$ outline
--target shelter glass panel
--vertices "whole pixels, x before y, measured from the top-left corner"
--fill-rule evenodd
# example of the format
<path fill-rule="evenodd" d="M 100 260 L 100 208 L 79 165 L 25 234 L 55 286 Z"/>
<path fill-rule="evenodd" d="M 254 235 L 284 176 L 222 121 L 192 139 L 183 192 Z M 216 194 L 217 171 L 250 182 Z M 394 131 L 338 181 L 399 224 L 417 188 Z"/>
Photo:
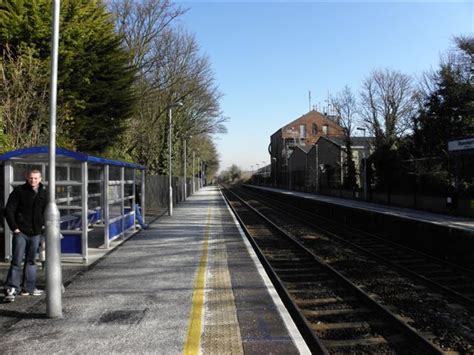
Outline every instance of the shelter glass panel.
<path fill-rule="evenodd" d="M 121 185 L 110 185 L 112 186 L 108 186 L 108 197 L 109 201 L 113 201 L 118 200 L 122 198 L 122 192 Z"/>
<path fill-rule="evenodd" d="M 100 180 L 101 178 L 101 169 L 97 167 L 90 167 L 88 170 L 88 179 L 91 180 Z"/>
<path fill-rule="evenodd" d="M 67 167 L 65 166 L 56 166 L 56 180 L 59 181 L 67 181 L 68 179 Z"/>
<path fill-rule="evenodd" d="M 40 171 L 42 171 L 42 167 L 40 164 L 20 163 L 14 163 L 13 165 L 14 169 L 13 174 L 13 178 L 14 182 L 22 182 L 26 180 L 26 174 L 31 170 L 36 169 Z M 44 176 L 43 179 L 44 181 Z"/>
<path fill-rule="evenodd" d="M 88 193 L 91 194 L 96 194 L 101 193 L 101 183 L 99 182 L 93 182 L 88 184 Z"/>
<path fill-rule="evenodd" d="M 73 181 L 81 182 L 82 180 L 82 171 L 81 167 L 77 166 L 78 167 L 74 166 L 70 168 L 70 180 Z"/>
<path fill-rule="evenodd" d="M 121 167 L 117 166 L 111 166 L 113 165 L 109 166 L 109 180 L 115 181 L 120 180 L 121 180 Z"/>
<path fill-rule="evenodd" d="M 122 215 L 122 206 L 121 202 L 116 202 L 118 203 L 114 203 L 109 206 L 109 211 L 110 219 L 113 219 Z"/>
<path fill-rule="evenodd" d="M 134 169 L 126 168 L 125 167 L 124 176 L 125 180 L 133 180 L 134 178 Z"/>
<path fill-rule="evenodd" d="M 101 200 L 100 196 L 93 196 L 95 197 L 90 197 L 88 200 L 88 206 L 90 209 L 94 209 L 98 207 L 101 207 Z"/>
<path fill-rule="evenodd" d="M 125 183 L 124 188 L 125 197 L 129 197 L 134 195 L 134 185 L 132 184 L 126 184 Z"/>

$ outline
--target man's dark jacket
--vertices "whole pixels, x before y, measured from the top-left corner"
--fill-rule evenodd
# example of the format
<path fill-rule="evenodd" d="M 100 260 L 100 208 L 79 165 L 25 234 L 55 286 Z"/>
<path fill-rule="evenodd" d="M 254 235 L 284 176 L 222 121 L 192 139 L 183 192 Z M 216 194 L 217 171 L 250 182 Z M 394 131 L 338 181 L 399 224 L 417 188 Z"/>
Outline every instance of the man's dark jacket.
<path fill-rule="evenodd" d="M 45 189 L 41 183 L 39 186 L 37 194 L 28 182 L 24 184 L 16 187 L 10 195 L 5 210 L 5 217 L 10 228 L 13 232 L 17 227 L 20 231 L 29 236 L 41 234 L 44 224 L 44 213 L 47 203 L 47 197 Z"/>

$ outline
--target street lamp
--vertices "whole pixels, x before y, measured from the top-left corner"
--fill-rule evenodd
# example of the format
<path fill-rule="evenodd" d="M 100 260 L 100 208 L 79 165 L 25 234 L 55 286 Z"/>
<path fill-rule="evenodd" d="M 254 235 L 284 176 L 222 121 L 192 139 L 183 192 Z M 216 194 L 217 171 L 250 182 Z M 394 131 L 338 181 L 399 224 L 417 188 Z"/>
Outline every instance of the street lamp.
<path fill-rule="evenodd" d="M 193 149 L 192 156 L 192 192 L 194 195 L 195 191 L 195 152 Z"/>
<path fill-rule="evenodd" d="M 277 167 L 276 163 L 277 161 L 276 157 L 272 157 L 271 159 L 274 163 L 274 170 L 273 168 L 274 174 L 274 185 L 276 188 L 277 184 Z"/>
<path fill-rule="evenodd" d="M 183 199 L 186 200 L 187 196 L 187 149 L 186 142 L 187 144 L 186 137 L 185 136 L 183 145 L 184 163 L 184 167 L 183 171 L 184 179 L 184 194 Z M 192 136 L 189 137 L 192 138 Z"/>
<path fill-rule="evenodd" d="M 363 152 L 362 162 L 364 163 L 364 172 L 363 170 L 364 178 L 364 187 L 363 185 L 364 193 L 364 200 L 367 201 L 367 189 L 368 191 L 367 182 L 367 161 L 366 152 Z M 360 131 L 363 131 L 363 137 L 367 136 L 366 135 L 366 129 L 362 127 L 357 127 L 356 129 Z"/>
<path fill-rule="evenodd" d="M 197 170 L 198 180 L 198 191 L 201 187 L 201 166 L 200 157 L 198 157 L 197 160 L 197 166 L 198 172 Z"/>
<path fill-rule="evenodd" d="M 204 161 L 202 161 L 202 174 L 201 172 L 202 177 L 201 181 L 202 186 L 200 187 L 204 187 L 205 186 L 206 178 L 207 178 L 206 173 L 206 162 Z"/>
<path fill-rule="evenodd" d="M 55 192 L 56 188 L 56 116 L 57 94 L 58 55 L 59 37 L 60 0 L 54 0 L 52 3 L 52 29 L 51 52 L 50 104 L 50 117 L 49 128 L 50 132 L 49 143 L 49 165 L 48 188 L 48 201 L 45 213 L 46 239 L 46 312 L 48 318 L 57 318 L 62 317 L 62 281 L 61 258 L 60 235 L 60 214 L 56 202 Z"/>
<path fill-rule="evenodd" d="M 173 212 L 173 201 L 172 180 L 172 108 L 182 106 L 183 104 L 182 102 L 178 101 L 170 106 L 168 110 L 169 122 L 168 148 L 169 150 L 169 212 L 169 216 L 172 216 Z"/>

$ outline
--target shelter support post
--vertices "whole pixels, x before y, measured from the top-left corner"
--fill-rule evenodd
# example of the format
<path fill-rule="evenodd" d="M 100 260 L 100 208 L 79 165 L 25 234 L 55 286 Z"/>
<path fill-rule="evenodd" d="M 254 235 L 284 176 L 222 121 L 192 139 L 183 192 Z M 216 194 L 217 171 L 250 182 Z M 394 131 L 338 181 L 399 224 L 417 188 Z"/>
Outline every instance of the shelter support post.
<path fill-rule="evenodd" d="M 82 183 L 81 187 L 82 203 L 81 207 L 82 207 L 81 215 L 82 219 L 82 232 L 81 234 L 82 256 L 84 263 L 87 263 L 88 257 L 88 163 L 84 161 L 81 165 L 81 179 Z"/>
<path fill-rule="evenodd" d="M 104 165 L 103 194 L 103 198 L 104 206 L 103 204 L 104 212 L 104 244 L 107 250 L 110 248 L 109 235 L 110 218 L 109 197 L 109 165 Z"/>

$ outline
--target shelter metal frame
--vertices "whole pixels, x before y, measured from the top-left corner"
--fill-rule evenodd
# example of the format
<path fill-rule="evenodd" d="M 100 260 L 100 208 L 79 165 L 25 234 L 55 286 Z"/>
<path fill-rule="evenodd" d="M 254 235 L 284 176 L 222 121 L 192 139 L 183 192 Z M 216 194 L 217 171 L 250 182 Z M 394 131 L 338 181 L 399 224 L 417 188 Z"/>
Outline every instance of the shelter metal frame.
<path fill-rule="evenodd" d="M 85 263 L 88 259 L 88 235 L 91 225 L 104 228 L 103 247 L 109 249 L 112 241 L 120 237 L 125 238 L 133 233 L 137 227 L 135 215 L 136 205 L 139 201 L 142 208 L 142 216 L 145 216 L 144 194 L 145 188 L 145 167 L 141 165 L 96 157 L 62 148 L 56 148 L 56 168 L 58 172 L 56 180 L 56 202 L 61 214 L 60 224 L 62 233 L 64 237 L 61 242 L 61 252 L 63 256 L 81 257 Z M 13 188 L 24 183 L 25 179 L 24 173 L 29 170 L 35 168 L 42 172 L 43 183 L 47 188 L 48 151 L 49 147 L 31 147 L 10 152 L 0 155 L 0 161 L 4 165 L 3 194 L 5 204 Z M 12 250 L 12 234 L 8 224 L 4 220 L 4 258 L 10 261 Z M 136 200 L 137 171 L 140 171 L 141 195 L 141 201 Z"/>

